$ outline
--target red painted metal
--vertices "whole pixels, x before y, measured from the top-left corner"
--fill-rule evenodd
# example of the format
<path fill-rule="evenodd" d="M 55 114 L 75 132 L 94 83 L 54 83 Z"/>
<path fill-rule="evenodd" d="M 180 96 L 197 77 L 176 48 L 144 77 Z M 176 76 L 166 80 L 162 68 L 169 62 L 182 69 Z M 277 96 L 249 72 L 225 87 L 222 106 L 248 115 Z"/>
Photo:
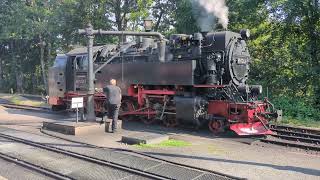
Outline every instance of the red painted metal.
<path fill-rule="evenodd" d="M 262 135 L 273 134 L 273 133 L 270 129 L 266 129 L 261 122 L 256 122 L 252 123 L 239 123 L 230 125 L 230 129 L 237 133 L 237 134 L 241 136 L 250 135 Z"/>
<path fill-rule="evenodd" d="M 62 98 L 58 97 L 49 97 L 48 102 L 50 105 L 63 105 L 64 104 Z"/>
<path fill-rule="evenodd" d="M 265 117 L 267 104 L 264 102 L 257 102 L 237 103 L 225 101 L 210 101 L 208 107 L 208 114 L 210 114 L 214 117 L 220 118 L 224 118 L 230 126 L 230 129 L 237 133 L 239 135 L 268 134 L 272 132 L 264 125 L 269 123 Z"/>
<path fill-rule="evenodd" d="M 245 102 L 241 103 L 222 100 L 209 101 L 208 108 L 208 114 L 212 116 L 213 119 L 219 120 L 219 124 L 213 122 L 215 121 L 210 121 L 209 128 L 213 131 L 215 130 L 219 132 L 222 130 L 219 126 L 228 127 L 239 135 L 249 135 L 268 134 L 273 133 L 264 125 L 268 124 L 268 120 L 265 115 L 267 114 L 268 103 L 265 101 Z M 162 87 L 155 87 L 155 89 L 144 89 L 143 86 L 133 85 L 128 88 L 128 93 L 127 95 L 134 104 L 138 103 L 138 109 L 134 108 L 135 109 L 130 108 L 120 114 L 120 116 L 129 116 L 134 115 L 153 119 L 158 112 L 151 108 L 146 108 L 146 99 L 150 98 L 157 101 L 162 102 L 161 98 L 165 99 L 164 96 L 172 96 L 176 94 L 176 90 L 160 89 Z M 76 92 L 65 93 L 65 98 L 49 97 L 49 103 L 58 103 L 69 106 L 71 102 L 72 97 L 84 97 L 85 102 L 87 98 L 87 95 Z M 104 103 L 107 98 L 103 92 L 97 92 L 94 96 L 96 113 L 104 113 Z M 223 85 L 195 85 L 194 88 L 221 88 L 226 87 Z M 85 107 L 86 103 L 84 103 Z"/>
<path fill-rule="evenodd" d="M 146 90 L 141 86 L 137 85 L 133 86 L 132 84 L 128 90 L 128 95 L 132 97 L 137 97 L 137 101 L 139 105 L 139 106 L 143 106 L 145 103 L 145 99 L 147 95 L 162 95 L 160 96 L 169 95 L 173 95 L 177 92 L 165 89 L 147 90 Z M 135 90 L 136 89 L 138 90 Z"/>
<path fill-rule="evenodd" d="M 175 93 L 175 91 L 170 91 L 165 89 L 163 90 L 143 90 L 142 88 L 142 94 L 158 95 L 174 95 Z"/>

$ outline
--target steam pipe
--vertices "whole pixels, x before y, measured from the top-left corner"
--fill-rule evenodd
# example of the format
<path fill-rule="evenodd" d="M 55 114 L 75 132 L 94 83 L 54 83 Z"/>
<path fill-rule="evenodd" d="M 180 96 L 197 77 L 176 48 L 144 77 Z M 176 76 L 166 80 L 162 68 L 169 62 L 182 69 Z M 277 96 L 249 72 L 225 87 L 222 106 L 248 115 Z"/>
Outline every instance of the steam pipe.
<path fill-rule="evenodd" d="M 165 60 L 165 47 L 166 43 L 165 42 L 165 38 L 161 33 L 157 32 L 143 32 L 125 31 L 107 31 L 99 29 L 100 30 L 94 30 L 92 29 L 90 33 L 89 31 L 89 34 L 108 35 L 112 35 L 121 36 L 121 35 L 126 36 L 151 36 L 155 37 L 160 40 L 159 45 L 159 60 L 160 62 L 164 62 Z M 86 32 L 85 30 L 81 30 L 81 29 L 77 32 L 80 34 L 85 34 Z M 88 32 L 86 33 L 88 34 Z"/>
<path fill-rule="evenodd" d="M 165 62 L 165 46 L 166 44 L 164 40 L 165 39 L 163 35 L 161 33 L 157 32 L 143 32 L 125 31 L 106 31 L 99 29 L 98 31 L 97 29 L 97 34 L 104 35 L 115 35 L 122 36 L 120 35 L 127 36 L 125 35 L 134 36 L 152 36 L 157 38 L 161 41 L 157 44 L 159 44 L 159 51 L 158 57 L 160 62 Z"/>
<path fill-rule="evenodd" d="M 101 35 L 113 35 L 136 36 L 152 36 L 157 38 L 162 41 L 163 40 L 165 39 L 163 35 L 161 33 L 157 32 L 142 32 L 126 31 L 107 31 L 99 29 L 100 30 L 91 30 L 93 31 L 89 33 Z M 80 34 L 85 34 L 86 32 L 86 31 L 81 29 L 77 32 Z"/>
<path fill-rule="evenodd" d="M 126 31 L 106 31 L 99 29 L 101 30 L 97 30 L 98 32 L 98 34 L 103 35 L 121 35 L 138 36 L 150 36 L 157 37 L 160 41 L 164 40 L 164 36 L 161 33 L 157 32 L 142 32 Z"/>

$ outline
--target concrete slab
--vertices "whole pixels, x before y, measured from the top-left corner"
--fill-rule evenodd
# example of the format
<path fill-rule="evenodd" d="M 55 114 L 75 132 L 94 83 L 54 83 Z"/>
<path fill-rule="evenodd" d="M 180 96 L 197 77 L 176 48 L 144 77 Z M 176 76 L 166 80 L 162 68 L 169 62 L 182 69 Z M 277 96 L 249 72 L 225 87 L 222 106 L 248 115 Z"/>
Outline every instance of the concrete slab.
<path fill-rule="evenodd" d="M 169 140 L 169 136 L 167 135 L 160 134 L 156 133 L 144 132 L 138 132 L 140 133 L 136 133 L 128 135 L 122 136 L 122 140 L 120 140 L 124 143 L 131 144 L 155 144 L 163 142 L 161 141 Z"/>
<path fill-rule="evenodd" d="M 104 126 L 98 123 L 90 122 L 77 122 L 79 123 L 73 122 L 43 122 L 43 129 L 58 132 L 69 135 L 77 135 L 93 133 L 99 132 L 103 132 L 104 130 Z"/>

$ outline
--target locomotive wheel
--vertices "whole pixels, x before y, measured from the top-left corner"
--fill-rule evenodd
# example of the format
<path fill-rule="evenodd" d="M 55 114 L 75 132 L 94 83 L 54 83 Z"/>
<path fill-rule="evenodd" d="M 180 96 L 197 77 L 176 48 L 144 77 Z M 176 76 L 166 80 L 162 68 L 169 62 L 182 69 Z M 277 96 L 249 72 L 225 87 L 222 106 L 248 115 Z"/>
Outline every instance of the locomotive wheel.
<path fill-rule="evenodd" d="M 178 122 L 176 118 L 175 117 L 171 117 L 167 115 L 166 114 L 163 118 L 162 123 L 163 121 L 164 126 L 169 127 L 174 127 L 178 126 Z"/>
<path fill-rule="evenodd" d="M 51 106 L 52 111 L 59 111 L 66 110 L 66 106 L 62 105 L 52 105 L 52 108 Z"/>
<path fill-rule="evenodd" d="M 145 124 L 149 125 L 154 123 L 156 120 L 154 117 L 150 117 L 150 118 L 144 116 L 140 116 L 140 120 Z"/>
<path fill-rule="evenodd" d="M 223 120 L 219 120 L 213 119 L 212 121 L 211 119 L 208 125 L 210 130 L 213 134 L 219 134 L 224 132 L 225 130 L 225 124 Z"/>
<path fill-rule="evenodd" d="M 134 111 L 136 109 L 133 103 L 131 102 L 133 101 L 128 100 L 124 100 L 121 104 L 120 110 L 119 114 L 123 120 L 132 120 L 135 118 L 133 117 L 135 116 L 131 115 L 122 116 L 123 113 Z"/>

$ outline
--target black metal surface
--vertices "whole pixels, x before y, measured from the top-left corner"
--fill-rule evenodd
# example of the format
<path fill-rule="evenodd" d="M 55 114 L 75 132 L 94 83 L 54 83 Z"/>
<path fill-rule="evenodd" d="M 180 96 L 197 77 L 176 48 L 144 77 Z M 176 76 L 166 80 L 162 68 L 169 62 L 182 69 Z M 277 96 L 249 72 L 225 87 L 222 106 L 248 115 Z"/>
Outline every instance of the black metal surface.
<path fill-rule="evenodd" d="M 176 108 L 176 117 L 179 122 L 183 124 L 192 125 L 199 127 L 201 126 L 203 122 L 201 118 L 197 117 L 198 112 L 201 107 L 201 103 L 202 99 L 201 97 L 183 97 L 177 96 L 173 99 L 175 100 Z"/>
<path fill-rule="evenodd" d="M 118 64 L 109 64 L 104 67 L 101 71 L 96 74 L 96 86 L 101 88 L 106 86 L 112 78 L 117 80 L 117 82 L 122 89 L 122 92 L 125 93 L 129 85 L 133 84 L 156 85 L 194 85 L 194 78 L 193 74 L 195 67 L 195 61 L 187 61 L 167 62 L 163 63 L 157 62 L 142 62 L 134 61 L 130 63 Z"/>
<path fill-rule="evenodd" d="M 248 78 L 250 58 L 250 55 L 245 41 L 242 39 L 240 34 L 228 31 L 223 31 L 221 32 L 208 33 L 206 37 L 206 42 L 207 46 L 203 49 L 208 54 L 219 51 L 224 52 L 225 58 L 222 68 L 221 66 L 219 69 L 217 65 L 217 70 L 219 71 L 218 76 L 220 72 L 225 72 L 225 74 L 222 74 L 223 84 L 227 84 L 231 81 L 236 85 L 244 84 Z M 220 64 L 217 61 L 216 64 Z"/>

